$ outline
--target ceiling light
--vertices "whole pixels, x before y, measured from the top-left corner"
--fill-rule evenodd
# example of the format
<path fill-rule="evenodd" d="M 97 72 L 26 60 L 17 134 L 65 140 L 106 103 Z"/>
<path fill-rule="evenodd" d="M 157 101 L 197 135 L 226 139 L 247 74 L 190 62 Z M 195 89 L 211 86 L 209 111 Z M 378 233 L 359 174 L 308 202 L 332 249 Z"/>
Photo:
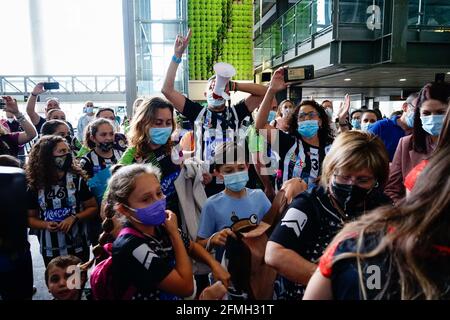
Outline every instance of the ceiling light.
<path fill-rule="evenodd" d="M 347 78 L 345 79 L 343 80 L 345 81 L 351 81 L 351 78 Z"/>
<path fill-rule="evenodd" d="M 450 71 L 448 72 L 446 73 L 450 75 Z"/>
<path fill-rule="evenodd" d="M 403 82 L 407 80 L 408 79 L 402 78 L 398 80 L 401 82 Z"/>

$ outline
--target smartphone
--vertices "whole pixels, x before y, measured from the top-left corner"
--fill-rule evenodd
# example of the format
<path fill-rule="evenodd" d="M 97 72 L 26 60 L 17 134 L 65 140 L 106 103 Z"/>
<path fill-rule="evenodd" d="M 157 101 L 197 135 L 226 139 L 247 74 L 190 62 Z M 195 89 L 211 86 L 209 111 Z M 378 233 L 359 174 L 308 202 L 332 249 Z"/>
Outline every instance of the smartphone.
<path fill-rule="evenodd" d="M 290 82 L 306 80 L 313 79 L 314 77 L 314 65 L 308 65 L 304 66 L 292 67 L 288 67 L 285 69 L 284 76 L 284 81 L 286 82 Z"/>
<path fill-rule="evenodd" d="M 44 89 L 47 90 L 56 90 L 60 88 L 58 82 L 44 82 Z"/>

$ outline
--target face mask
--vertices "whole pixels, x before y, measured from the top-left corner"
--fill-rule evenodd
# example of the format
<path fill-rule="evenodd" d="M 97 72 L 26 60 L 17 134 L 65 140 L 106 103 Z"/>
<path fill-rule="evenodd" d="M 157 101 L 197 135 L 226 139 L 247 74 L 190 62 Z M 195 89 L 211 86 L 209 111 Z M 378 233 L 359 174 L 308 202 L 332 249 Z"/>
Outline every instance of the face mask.
<path fill-rule="evenodd" d="M 276 112 L 274 111 L 270 111 L 269 115 L 268 116 L 268 121 L 269 123 L 274 120 L 275 120 L 276 116 Z"/>
<path fill-rule="evenodd" d="M 106 142 L 102 143 L 98 143 L 97 146 L 102 152 L 107 152 L 111 150 L 113 148 L 114 142 Z"/>
<path fill-rule="evenodd" d="M 329 119 L 329 121 L 332 121 L 333 114 L 333 110 L 330 108 L 326 108 L 325 111 Z"/>
<path fill-rule="evenodd" d="M 65 172 L 68 171 L 72 164 L 72 155 L 73 154 L 69 153 L 62 156 L 55 156 L 54 159 L 55 164 L 58 169 Z"/>
<path fill-rule="evenodd" d="M 413 128 L 414 124 L 414 112 L 408 112 L 406 116 L 406 123 L 409 128 Z"/>
<path fill-rule="evenodd" d="M 162 198 L 164 199 L 159 200 L 144 208 L 135 209 L 125 205 L 124 206 L 135 213 L 138 219 L 132 218 L 137 221 L 137 222 L 147 226 L 158 226 L 165 222 L 167 216 L 165 211 L 166 207 L 166 198 Z"/>
<path fill-rule="evenodd" d="M 71 145 L 73 140 L 72 136 L 69 135 L 65 137 L 65 139 L 69 145 Z"/>
<path fill-rule="evenodd" d="M 150 131 L 150 138 L 153 144 L 162 145 L 166 144 L 172 132 L 172 127 L 165 127 L 163 128 L 151 128 Z"/>
<path fill-rule="evenodd" d="M 444 115 L 431 115 L 429 116 L 421 116 L 420 118 L 422 122 L 422 126 L 424 130 L 428 133 L 433 136 L 438 136 L 440 133 L 443 125 L 444 119 Z"/>
<path fill-rule="evenodd" d="M 245 186 L 249 180 L 248 171 L 242 171 L 236 173 L 224 175 L 224 181 L 225 187 L 231 190 L 231 191 L 238 192 L 242 190 Z"/>
<path fill-rule="evenodd" d="M 297 130 L 300 135 L 306 138 L 310 138 L 316 135 L 319 129 L 318 120 L 307 120 L 299 122 L 298 123 L 298 128 Z"/>
<path fill-rule="evenodd" d="M 344 211 L 345 212 L 349 210 L 354 210 L 358 204 L 362 203 L 366 198 L 369 193 L 370 193 L 371 189 L 365 189 L 360 187 L 356 185 L 349 185 L 343 184 L 333 183 L 331 187 L 332 192 L 333 196 L 339 204 Z"/>
<path fill-rule="evenodd" d="M 10 123 L 14 122 L 15 118 L 7 118 L 7 121 Z"/>
<path fill-rule="evenodd" d="M 210 106 L 214 108 L 218 108 L 222 107 L 225 103 L 225 100 L 223 99 L 215 99 L 213 96 L 213 91 L 211 90 L 209 90 L 207 94 L 207 100 L 208 106 Z"/>
<path fill-rule="evenodd" d="M 363 131 L 367 131 L 373 127 L 374 123 L 367 122 L 369 123 L 363 123 L 361 124 L 361 128 Z"/>
<path fill-rule="evenodd" d="M 86 113 L 93 113 L 94 108 L 92 107 L 86 107 Z"/>
<path fill-rule="evenodd" d="M 351 124 L 353 128 L 357 129 L 361 129 L 361 121 L 356 119 L 352 119 Z"/>

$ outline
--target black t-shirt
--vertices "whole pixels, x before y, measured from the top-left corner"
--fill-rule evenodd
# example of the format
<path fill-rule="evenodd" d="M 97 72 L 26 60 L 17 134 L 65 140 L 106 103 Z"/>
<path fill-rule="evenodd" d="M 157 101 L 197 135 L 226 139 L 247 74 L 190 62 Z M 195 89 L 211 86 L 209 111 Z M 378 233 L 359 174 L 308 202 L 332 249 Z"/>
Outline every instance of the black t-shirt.
<path fill-rule="evenodd" d="M 38 191 L 38 192 L 30 189 L 27 191 L 28 197 L 29 209 L 35 210 L 39 210 L 39 219 L 46 221 L 54 221 L 59 222 L 71 215 L 82 211 L 82 202 L 94 198 L 86 183 L 80 176 L 68 172 L 57 184 Z M 67 234 L 60 232 L 51 232 L 46 229 L 38 229 L 38 236 L 42 255 L 46 257 L 54 257 L 71 254 L 78 253 L 88 249 L 88 243 L 86 226 L 85 222 L 78 220 Z"/>
<path fill-rule="evenodd" d="M 210 162 L 213 158 L 213 154 L 215 147 L 218 142 L 231 141 L 236 137 L 238 129 L 243 129 L 243 132 L 239 133 L 239 138 L 245 140 L 245 131 L 242 127 L 242 121 L 247 117 L 251 115 L 246 105 L 244 99 L 232 107 L 226 107 L 222 112 L 215 112 L 205 107 L 186 98 L 183 114 L 193 125 L 196 145 L 196 156 L 203 160 Z"/>
<path fill-rule="evenodd" d="M 275 242 L 286 248 L 294 251 L 307 260 L 313 263 L 318 263 L 319 259 L 330 242 L 347 221 L 331 203 L 329 195 L 322 187 L 312 189 L 311 193 L 304 192 L 297 196 L 290 205 L 282 219 L 276 227 L 271 235 L 270 240 Z M 291 299 L 301 299 L 304 293 L 306 287 L 300 284 L 295 284 L 283 278 L 281 281 L 285 289 L 282 294 L 282 298 Z M 374 191 L 372 198 L 366 202 L 366 210 L 370 210 L 378 206 L 390 203 L 389 199 L 384 195 Z M 349 213 L 350 218 L 354 219 L 364 213 L 362 212 Z"/>
<path fill-rule="evenodd" d="M 174 269 L 175 263 L 175 256 L 169 236 L 163 227 L 156 227 L 156 235 L 153 237 L 144 236 L 141 238 L 131 234 L 126 234 L 119 237 L 114 241 L 112 251 L 112 268 L 113 278 L 120 293 L 123 293 L 130 286 L 134 286 L 137 290 L 133 298 L 135 300 L 174 300 L 179 298 L 174 295 L 162 292 L 157 287 L 160 282 Z M 190 243 L 189 237 L 180 231 L 184 243 L 187 251 Z M 132 227 L 128 224 L 127 227 Z"/>
<path fill-rule="evenodd" d="M 361 268 L 362 280 L 359 275 L 357 259 L 353 257 L 349 258 L 341 259 L 333 263 L 334 259 L 342 254 L 355 253 L 369 253 L 379 245 L 380 241 L 385 234 L 377 233 L 370 233 L 363 236 L 360 247 L 357 243 L 359 236 L 355 234 L 345 237 L 345 239 L 329 247 L 324 254 L 320 261 L 319 268 L 322 275 L 331 280 L 332 288 L 333 298 L 337 300 L 360 300 L 364 298 L 362 291 L 362 286 L 364 286 L 366 295 L 366 299 L 382 299 L 397 300 L 401 298 L 399 283 L 399 276 L 397 268 L 386 250 L 370 258 L 359 259 L 359 263 Z M 433 250 L 421 254 L 421 260 L 426 262 L 428 270 L 433 270 L 428 274 L 439 286 L 439 290 L 444 293 L 443 299 L 450 299 L 450 275 L 448 266 L 450 265 L 449 247 L 434 246 Z"/>
<path fill-rule="evenodd" d="M 282 183 L 294 177 L 299 177 L 306 181 L 309 186 L 314 186 L 316 179 L 321 176 L 322 167 L 322 163 L 327 153 L 329 152 L 331 145 L 316 147 L 313 146 L 304 141 L 300 136 L 292 136 L 278 129 L 279 143 L 279 153 L 280 159 L 279 168 L 282 173 L 281 179 L 277 182 L 281 188 Z"/>
<path fill-rule="evenodd" d="M 86 171 L 89 177 L 93 177 L 95 175 L 100 171 L 110 167 L 118 162 L 123 152 L 113 149 L 113 156 L 110 158 L 104 158 L 99 155 L 93 150 L 88 153 L 80 159 L 80 164 L 82 169 Z"/>

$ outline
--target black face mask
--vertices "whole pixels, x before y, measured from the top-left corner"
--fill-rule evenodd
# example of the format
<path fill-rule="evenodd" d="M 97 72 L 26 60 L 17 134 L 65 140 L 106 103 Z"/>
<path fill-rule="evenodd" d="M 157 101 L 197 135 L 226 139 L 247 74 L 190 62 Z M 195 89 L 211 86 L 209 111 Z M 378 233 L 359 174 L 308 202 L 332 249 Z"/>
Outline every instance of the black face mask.
<path fill-rule="evenodd" d="M 346 213 L 350 211 L 359 211 L 360 204 L 364 202 L 369 194 L 373 189 L 368 189 L 362 188 L 356 185 L 349 185 L 343 184 L 333 183 L 331 187 L 332 194 L 335 199 L 341 207 Z"/>
<path fill-rule="evenodd" d="M 71 168 L 72 162 L 72 154 L 70 153 L 67 154 L 62 156 L 55 156 L 54 159 L 55 164 L 57 168 L 58 169 L 62 171 L 66 172 Z"/>
<path fill-rule="evenodd" d="M 69 135 L 65 137 L 65 139 L 69 145 L 71 145 L 73 141 L 73 140 L 72 136 Z"/>
<path fill-rule="evenodd" d="M 97 144 L 97 147 L 103 152 L 107 152 L 114 148 L 113 147 L 114 143 L 112 142 L 103 142 L 105 143 L 101 143 Z"/>

